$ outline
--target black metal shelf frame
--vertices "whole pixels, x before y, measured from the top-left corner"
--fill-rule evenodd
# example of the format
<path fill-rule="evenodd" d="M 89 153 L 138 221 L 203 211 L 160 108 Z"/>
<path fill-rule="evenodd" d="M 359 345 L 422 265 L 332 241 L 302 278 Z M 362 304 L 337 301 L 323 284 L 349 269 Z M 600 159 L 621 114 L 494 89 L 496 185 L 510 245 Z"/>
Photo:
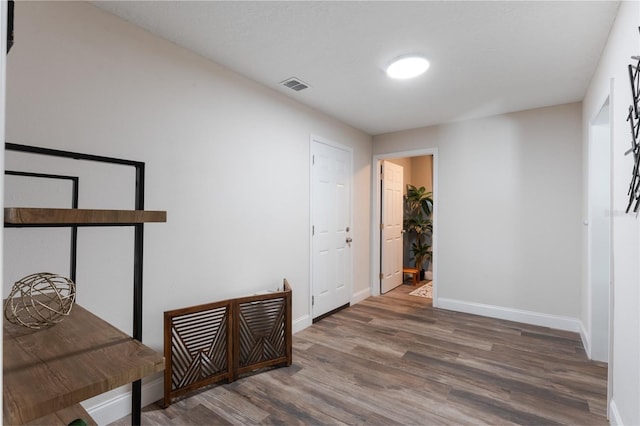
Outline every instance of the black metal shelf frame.
<path fill-rule="evenodd" d="M 144 210 L 145 163 L 141 162 L 74 152 L 10 143 L 5 143 L 5 150 L 41 155 L 129 166 L 135 167 L 135 210 Z M 133 294 L 133 338 L 142 342 L 143 272 L 143 256 L 144 226 L 143 222 L 133 224 L 99 224 L 86 226 L 134 226 L 134 259 Z M 78 189 L 79 181 L 78 177 L 27 172 L 7 171 L 6 174 L 12 175 L 56 179 L 68 179 L 73 181 L 72 208 L 78 208 Z M 141 379 L 132 383 L 132 425 L 141 425 Z M 77 258 L 77 225 L 63 225 L 72 229 L 71 256 L 71 279 L 75 281 Z M 61 225 L 6 225 L 6 227 L 57 227 Z"/>
<path fill-rule="evenodd" d="M 72 193 L 71 208 L 78 209 L 79 189 L 79 177 L 75 176 L 71 176 L 39 173 L 5 170 L 5 175 L 49 179 L 70 180 L 72 184 Z M 76 282 L 77 265 L 77 226 L 71 226 L 70 259 L 70 279 L 74 282 Z M 21 225 L 5 224 L 5 227 L 11 228 L 22 227 Z"/>

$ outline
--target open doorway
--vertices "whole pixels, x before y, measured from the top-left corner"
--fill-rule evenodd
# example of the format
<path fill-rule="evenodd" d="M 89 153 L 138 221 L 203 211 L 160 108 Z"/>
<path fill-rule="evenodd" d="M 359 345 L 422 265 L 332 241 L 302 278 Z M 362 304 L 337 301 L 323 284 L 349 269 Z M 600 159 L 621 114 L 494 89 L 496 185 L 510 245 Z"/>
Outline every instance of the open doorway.
<path fill-rule="evenodd" d="M 371 286 L 371 295 L 378 295 L 389 291 L 403 294 L 407 294 L 424 287 L 418 294 L 430 294 L 429 302 L 433 301 L 433 306 L 437 306 L 437 200 L 437 149 L 426 149 L 417 151 L 387 154 L 374 157 L 374 182 L 376 182 L 373 199 L 373 257 L 372 262 L 374 279 Z M 389 250 L 384 232 L 385 222 L 385 210 L 389 211 L 385 198 L 385 187 L 383 176 L 383 164 L 390 164 L 395 168 L 399 167 L 402 173 L 403 187 L 402 204 L 406 198 L 408 185 L 429 194 L 432 201 L 431 213 L 426 217 L 429 229 L 428 235 L 421 236 L 420 245 L 428 250 L 428 255 L 424 255 L 421 262 L 415 251 L 416 235 L 408 232 L 405 225 L 402 241 L 400 260 L 389 259 L 398 255 L 396 250 Z M 403 270 L 413 270 L 413 273 L 401 273 L 404 280 L 390 286 L 384 282 L 385 278 L 392 275 L 399 268 Z M 389 264 L 400 263 L 394 270 Z M 420 269 L 424 269 L 424 276 L 420 277 Z M 416 268 L 416 260 L 423 266 Z M 416 270 L 418 275 L 414 281 Z"/>

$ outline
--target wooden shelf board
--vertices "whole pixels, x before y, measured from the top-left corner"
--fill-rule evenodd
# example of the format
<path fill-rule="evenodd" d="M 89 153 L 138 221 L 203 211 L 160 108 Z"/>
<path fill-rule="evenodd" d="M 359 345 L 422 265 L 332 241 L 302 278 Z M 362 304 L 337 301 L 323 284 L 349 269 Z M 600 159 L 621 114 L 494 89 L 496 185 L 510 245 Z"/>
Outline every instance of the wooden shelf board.
<path fill-rule="evenodd" d="M 11 207 L 4 209 L 5 224 L 20 225 L 72 225 L 76 224 L 80 225 L 119 224 L 131 224 L 153 222 L 166 222 L 166 211 L 130 210 L 107 210 L 85 209 L 63 209 L 41 208 L 23 208 Z"/>
<path fill-rule="evenodd" d="M 70 315 L 57 325 L 45 330 L 32 330 L 4 321 L 3 334 L 3 402 L 4 424 L 23 424 L 70 406 L 119 386 L 129 383 L 164 369 L 164 357 L 76 304 Z"/>

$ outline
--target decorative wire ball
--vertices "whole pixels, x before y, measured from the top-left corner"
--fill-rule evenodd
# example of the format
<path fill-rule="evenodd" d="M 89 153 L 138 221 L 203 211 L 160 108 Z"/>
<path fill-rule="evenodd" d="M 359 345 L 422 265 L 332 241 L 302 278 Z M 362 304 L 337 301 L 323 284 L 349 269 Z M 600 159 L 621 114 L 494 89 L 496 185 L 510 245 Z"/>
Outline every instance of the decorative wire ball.
<path fill-rule="evenodd" d="M 9 322 L 33 329 L 40 329 L 52 326 L 62 321 L 71 311 L 76 295 L 76 284 L 68 278 L 55 274 L 42 272 L 29 275 L 19 280 L 14 284 L 11 292 L 5 303 L 4 312 L 5 317 Z"/>

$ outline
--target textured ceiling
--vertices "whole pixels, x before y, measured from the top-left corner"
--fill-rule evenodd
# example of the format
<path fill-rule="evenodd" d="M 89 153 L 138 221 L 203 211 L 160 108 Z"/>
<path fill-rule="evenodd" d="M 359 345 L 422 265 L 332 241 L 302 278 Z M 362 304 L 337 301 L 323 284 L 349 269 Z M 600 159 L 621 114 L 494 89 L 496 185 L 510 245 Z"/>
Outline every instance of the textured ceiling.
<path fill-rule="evenodd" d="M 200 2 L 178 1 L 95 1 L 96 5 L 145 29 L 372 135 L 446 122 L 578 101 L 582 100 L 615 18 L 619 2 L 603 1 L 442 1 L 436 2 L 404 1 L 206 1 Z M 431 61 L 431 67 L 427 73 L 413 80 L 389 80 L 382 69 L 392 58 L 409 53 L 423 54 Z M 278 84 L 293 75 L 312 87 L 297 93 Z"/>

